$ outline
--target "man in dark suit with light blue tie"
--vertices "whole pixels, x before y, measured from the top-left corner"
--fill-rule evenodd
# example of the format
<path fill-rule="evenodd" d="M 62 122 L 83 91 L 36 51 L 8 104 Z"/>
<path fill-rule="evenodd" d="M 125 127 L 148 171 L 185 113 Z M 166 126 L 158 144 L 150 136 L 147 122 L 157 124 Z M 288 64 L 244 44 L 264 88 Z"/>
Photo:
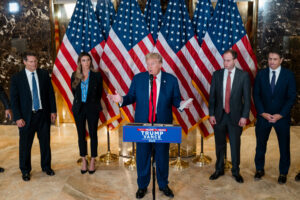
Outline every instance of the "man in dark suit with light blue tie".
<path fill-rule="evenodd" d="M 46 70 L 37 69 L 38 63 L 37 56 L 33 53 L 25 53 L 23 60 L 26 69 L 24 69 L 13 76 L 11 80 L 11 86 L 10 90 L 11 104 L 13 113 L 13 117 L 19 129 L 19 159 L 20 169 L 22 173 L 22 178 L 25 182 L 30 180 L 31 162 L 31 149 L 35 133 L 36 131 L 40 143 L 41 159 L 41 163 L 42 171 L 51 177 L 55 174 L 51 167 L 50 131 L 51 122 L 55 122 L 56 116 L 56 106 L 53 88 L 49 74 Z"/>
<path fill-rule="evenodd" d="M 256 136 L 257 142 L 255 159 L 256 171 L 254 178 L 259 181 L 264 174 L 265 156 L 268 138 L 272 127 L 275 129 L 279 143 L 280 157 L 279 168 L 280 174 L 277 183 L 282 184 L 286 183 L 286 176 L 287 176 L 290 164 L 290 124 L 291 118 L 290 113 L 293 105 L 296 99 L 296 85 L 294 76 L 292 72 L 285 68 L 281 67 L 281 65 L 283 58 L 280 51 L 272 48 L 268 55 L 268 63 L 269 67 L 259 71 L 255 79 L 255 82 L 253 90 L 253 95 L 255 106 L 257 111 Z"/>
<path fill-rule="evenodd" d="M 140 73 L 134 76 L 128 94 L 122 97 L 117 93 L 114 95 L 108 95 L 108 98 L 120 104 L 120 106 L 125 106 L 131 104 L 136 103 L 135 116 L 135 122 L 148 123 L 152 121 L 152 106 L 150 99 L 151 99 L 150 84 L 150 76 L 153 75 L 153 96 L 154 106 L 153 121 L 156 123 L 172 124 L 173 120 L 172 113 L 172 106 L 178 108 L 182 102 L 177 79 L 171 74 L 161 71 L 162 63 L 162 57 L 157 53 L 151 53 L 146 56 L 146 60 L 148 71 Z M 138 190 L 136 193 L 136 198 L 143 198 L 147 191 L 147 187 L 150 181 L 150 172 L 152 144 L 150 143 L 137 143 L 137 158 Z M 168 186 L 169 158 L 169 144 L 157 143 L 155 145 L 154 143 L 157 177 L 159 188 L 165 195 L 172 198 L 174 195 L 172 191 Z"/>

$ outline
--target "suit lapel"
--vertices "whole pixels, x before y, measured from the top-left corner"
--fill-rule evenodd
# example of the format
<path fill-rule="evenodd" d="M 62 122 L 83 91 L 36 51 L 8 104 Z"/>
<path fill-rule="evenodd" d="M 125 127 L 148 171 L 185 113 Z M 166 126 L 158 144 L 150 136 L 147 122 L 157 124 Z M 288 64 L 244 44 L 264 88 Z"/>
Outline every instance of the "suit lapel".
<path fill-rule="evenodd" d="M 93 74 L 94 75 L 92 71 L 90 71 L 89 80 L 88 87 L 87 98 L 88 98 L 91 92 L 92 88 L 92 87 L 94 84 L 93 85 L 94 78 Z"/>
<path fill-rule="evenodd" d="M 223 92 L 224 85 L 223 87 L 224 82 L 223 84 L 224 80 L 223 82 L 224 76 L 224 71 L 226 70 L 222 69 L 221 71 L 218 80 L 219 78 L 220 84 L 218 84 L 222 86 L 221 87 L 219 91 L 221 92 L 221 99 L 223 99 L 224 93 L 223 95 L 224 91 Z"/>
<path fill-rule="evenodd" d="M 161 76 L 160 89 L 159 91 L 157 105 L 157 112 L 160 104 L 160 102 L 162 102 L 164 91 L 165 91 L 167 82 L 165 74 L 162 70 L 161 73 L 162 73 Z"/>
<path fill-rule="evenodd" d="M 265 69 L 264 78 L 263 76 L 264 84 L 267 88 L 268 89 L 264 92 L 269 92 L 270 94 L 271 95 L 272 95 L 272 91 L 271 86 L 269 75 L 270 74 L 270 70 L 269 67 L 266 71 Z"/>
<path fill-rule="evenodd" d="M 230 96 L 231 97 L 236 90 L 239 84 L 238 85 L 240 78 L 240 72 L 241 72 L 237 67 L 235 70 L 235 74 L 234 74 L 232 86 Z"/>
<path fill-rule="evenodd" d="M 281 66 L 281 69 L 279 75 L 279 76 L 275 85 L 275 88 L 273 94 L 274 96 L 276 94 L 279 88 L 283 83 L 284 78 L 285 74 L 284 75 L 284 70 Z"/>
<path fill-rule="evenodd" d="M 25 69 L 22 71 L 22 75 L 23 81 L 20 82 L 24 83 L 25 91 L 27 91 L 27 96 L 30 97 L 31 101 L 32 100 L 32 96 L 29 84 L 29 79 L 28 81 L 27 75 Z"/>

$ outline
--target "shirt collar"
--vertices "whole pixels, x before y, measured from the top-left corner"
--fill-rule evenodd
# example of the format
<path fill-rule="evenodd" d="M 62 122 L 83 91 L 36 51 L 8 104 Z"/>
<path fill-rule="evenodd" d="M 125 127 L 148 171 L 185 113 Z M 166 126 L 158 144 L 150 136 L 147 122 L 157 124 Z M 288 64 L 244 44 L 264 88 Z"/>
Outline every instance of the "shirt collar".
<path fill-rule="evenodd" d="M 156 75 L 156 78 L 159 82 L 161 80 L 162 72 L 161 71 Z"/>
<path fill-rule="evenodd" d="M 279 73 L 281 70 L 281 66 L 278 67 L 278 68 L 274 70 L 272 69 L 269 67 L 270 73 L 271 75 L 273 71 L 277 72 L 276 73 L 276 74 L 280 74 Z"/>
<path fill-rule="evenodd" d="M 236 67 L 235 67 L 231 70 L 231 74 L 234 74 L 235 73 Z M 230 71 L 227 69 L 225 69 L 225 72 L 228 73 Z"/>
<path fill-rule="evenodd" d="M 36 74 L 36 70 L 32 72 L 25 68 L 25 71 L 27 75 L 31 75 L 32 73 Z"/>

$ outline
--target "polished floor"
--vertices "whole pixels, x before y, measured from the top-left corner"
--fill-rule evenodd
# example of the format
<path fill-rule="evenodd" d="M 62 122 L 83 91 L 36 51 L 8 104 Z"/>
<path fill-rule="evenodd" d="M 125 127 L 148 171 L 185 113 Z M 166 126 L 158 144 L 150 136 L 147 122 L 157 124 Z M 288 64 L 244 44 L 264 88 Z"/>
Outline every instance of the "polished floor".
<path fill-rule="evenodd" d="M 116 200 L 120 199 L 125 200 L 130 200 L 135 199 L 135 193 L 137 189 L 136 178 L 136 171 L 131 171 L 124 167 L 123 163 L 126 159 L 119 159 L 119 162 L 108 165 L 98 162 L 96 174 L 91 175 L 87 174 L 83 175 L 80 174 L 80 167 L 76 162 L 78 158 L 78 152 L 76 130 L 73 124 L 64 124 L 59 127 L 53 126 L 51 134 L 52 160 L 52 168 L 56 171 L 56 176 L 50 177 L 41 172 L 39 146 L 37 138 L 35 138 L 32 150 L 32 166 L 31 181 L 25 183 L 21 178 L 21 174 L 18 167 L 18 131 L 16 126 L 0 126 L 0 166 L 4 167 L 6 171 L 0 174 L 0 199 L 7 200 Z M 190 167 L 182 171 L 176 171 L 170 168 L 169 185 L 173 190 L 175 195 L 175 200 L 197 200 L 201 199 L 206 200 L 251 200 L 255 199 L 264 200 L 296 200 L 300 199 L 300 182 L 297 182 L 293 179 L 300 168 L 300 127 L 292 127 L 291 138 L 291 166 L 287 182 L 284 186 L 277 183 L 278 173 L 278 165 L 279 155 L 278 144 L 275 132 L 272 131 L 268 145 L 265 170 L 266 174 L 261 181 L 254 181 L 253 177 L 255 169 L 254 167 L 255 139 L 254 128 L 250 128 L 245 131 L 242 136 L 241 157 L 241 172 L 245 182 L 242 184 L 236 183 L 232 177 L 230 172 L 226 172 L 224 176 L 215 181 L 211 181 L 208 179 L 210 175 L 214 170 L 214 163 L 203 167 L 198 167 L 191 162 L 192 158 L 184 160 L 189 162 Z M 215 163 L 214 146 L 214 138 L 212 137 L 205 141 L 204 149 L 206 155 L 210 155 Z M 106 135 L 100 129 L 99 134 L 99 154 L 106 153 Z M 116 153 L 119 149 L 119 136 L 115 132 L 111 136 L 111 151 Z M 148 192 L 144 198 L 146 200 L 152 200 L 151 187 L 149 187 Z M 156 199 L 166 199 L 161 192 L 157 188 Z M 199 152 L 199 142 L 197 142 L 197 148 Z M 199 135 L 196 140 L 199 141 Z"/>

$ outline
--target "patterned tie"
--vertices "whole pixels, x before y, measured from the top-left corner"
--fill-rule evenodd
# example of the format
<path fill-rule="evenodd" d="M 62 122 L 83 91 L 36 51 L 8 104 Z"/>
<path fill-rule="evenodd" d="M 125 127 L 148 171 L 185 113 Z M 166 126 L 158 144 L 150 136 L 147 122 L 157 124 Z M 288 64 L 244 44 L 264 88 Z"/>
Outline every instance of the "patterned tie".
<path fill-rule="evenodd" d="M 152 113 L 152 94 L 150 90 L 149 108 L 149 114 L 148 118 L 149 122 L 152 122 L 152 116 L 153 114 L 153 122 L 155 122 L 156 118 L 155 120 L 156 114 L 156 107 L 157 91 L 156 78 L 158 77 L 154 76 L 153 79 L 153 102 L 154 112 Z"/>
<path fill-rule="evenodd" d="M 228 71 L 227 83 L 226 84 L 225 99 L 225 112 L 228 114 L 230 111 L 230 101 L 231 85 L 231 76 L 230 78 L 231 73 L 232 72 Z"/>
<path fill-rule="evenodd" d="M 272 74 L 271 85 L 272 94 L 273 94 L 275 87 L 276 73 L 275 71 L 272 71 L 273 75 Z"/>
<path fill-rule="evenodd" d="M 40 106 L 38 94 L 38 92 L 36 80 L 34 74 L 34 72 L 32 72 L 32 88 L 33 102 L 33 106 L 35 111 L 39 110 Z"/>

